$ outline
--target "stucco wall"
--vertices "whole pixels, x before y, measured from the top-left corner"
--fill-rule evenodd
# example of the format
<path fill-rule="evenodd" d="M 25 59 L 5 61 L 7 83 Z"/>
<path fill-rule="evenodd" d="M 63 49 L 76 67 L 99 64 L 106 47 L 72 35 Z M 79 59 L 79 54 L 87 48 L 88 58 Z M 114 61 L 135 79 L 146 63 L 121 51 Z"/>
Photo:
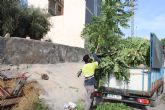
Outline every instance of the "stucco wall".
<path fill-rule="evenodd" d="M 84 41 L 81 37 L 81 31 L 83 30 L 85 23 L 85 8 L 86 4 L 85 0 L 64 0 L 64 14 L 60 16 L 52 16 L 50 19 L 52 26 L 50 30 L 46 36 L 47 37 L 49 37 L 52 41 L 52 42 L 66 45 L 80 47 L 84 48 Z M 33 7 L 38 7 L 46 9 L 48 8 L 48 0 L 28 0 L 28 4 L 31 5 L 35 6 Z"/>
<path fill-rule="evenodd" d="M 81 31 L 83 30 L 85 23 L 85 0 L 65 0 L 64 5 L 64 37 L 69 39 L 71 40 L 67 42 L 76 46 L 83 47 L 84 47 L 84 41 L 81 37 Z"/>
<path fill-rule="evenodd" d="M 51 63 L 52 64 L 62 62 L 76 62 L 81 61 L 84 54 L 88 52 L 85 49 L 76 47 L 72 47 L 58 44 L 55 44 L 47 42 L 43 42 L 34 40 L 30 40 L 19 38 L 4 38 L 0 37 L 0 63 L 15 64 L 38 64 L 36 63 L 43 64 Z"/>

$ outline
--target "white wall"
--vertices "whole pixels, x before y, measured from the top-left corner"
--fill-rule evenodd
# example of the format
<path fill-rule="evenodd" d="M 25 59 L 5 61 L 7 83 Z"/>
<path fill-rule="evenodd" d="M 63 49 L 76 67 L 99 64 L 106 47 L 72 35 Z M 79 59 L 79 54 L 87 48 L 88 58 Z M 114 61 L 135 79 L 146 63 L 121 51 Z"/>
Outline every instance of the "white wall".
<path fill-rule="evenodd" d="M 46 36 L 46 37 L 51 39 L 52 41 L 52 42 L 61 44 L 68 45 L 67 43 L 67 39 L 65 39 L 64 34 L 64 16 L 54 16 L 56 17 L 51 17 L 50 19 L 51 25 L 52 25 L 50 30 Z"/>
<path fill-rule="evenodd" d="M 64 0 L 64 15 L 60 16 L 54 16 L 50 18 L 52 25 L 51 29 L 46 36 L 49 37 L 52 41 L 52 42 L 66 45 L 80 47 L 84 48 L 84 41 L 81 37 L 81 32 L 84 26 L 85 22 L 85 9 L 86 5 L 85 4 L 85 0 Z M 35 7 L 46 8 L 47 8 L 46 5 L 48 6 L 48 0 L 29 0 L 29 4 L 34 4 Z"/>
<path fill-rule="evenodd" d="M 86 5 L 85 4 L 85 0 L 65 0 L 64 7 L 64 25 L 65 23 L 64 30 L 64 35 L 65 37 L 69 37 L 70 41 L 68 39 L 68 43 L 70 42 L 72 44 L 77 46 L 84 47 L 84 42 L 81 37 L 81 32 L 84 27 L 85 21 L 85 9 Z"/>

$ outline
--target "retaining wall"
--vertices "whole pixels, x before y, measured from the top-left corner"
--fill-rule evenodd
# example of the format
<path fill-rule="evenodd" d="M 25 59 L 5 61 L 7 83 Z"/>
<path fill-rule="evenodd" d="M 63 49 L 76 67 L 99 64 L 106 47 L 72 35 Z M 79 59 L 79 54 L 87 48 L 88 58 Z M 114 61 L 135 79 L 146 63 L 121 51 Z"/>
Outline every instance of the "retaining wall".
<path fill-rule="evenodd" d="M 81 48 L 68 46 L 57 44 L 52 43 L 48 42 L 43 42 L 35 40 L 12 37 L 13 38 L 6 38 L 0 37 L 0 63 L 5 64 L 48 64 L 48 63 L 52 64 L 62 62 L 77 62 L 82 60 L 83 54 L 84 56 L 87 52 L 85 49 Z"/>

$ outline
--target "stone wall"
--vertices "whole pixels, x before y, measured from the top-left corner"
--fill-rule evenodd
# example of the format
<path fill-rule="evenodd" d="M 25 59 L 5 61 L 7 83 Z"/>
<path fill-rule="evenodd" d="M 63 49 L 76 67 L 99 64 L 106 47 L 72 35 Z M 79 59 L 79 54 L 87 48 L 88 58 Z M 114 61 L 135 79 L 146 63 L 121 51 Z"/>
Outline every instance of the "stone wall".
<path fill-rule="evenodd" d="M 87 52 L 85 49 L 76 47 L 72 47 L 63 45 L 55 44 L 48 42 L 43 42 L 34 40 L 30 40 L 21 38 L 4 38 L 0 37 L 0 63 L 7 64 L 45 64 L 49 63 L 52 64 L 62 62 L 77 62 L 82 60 L 83 54 L 84 56 Z"/>

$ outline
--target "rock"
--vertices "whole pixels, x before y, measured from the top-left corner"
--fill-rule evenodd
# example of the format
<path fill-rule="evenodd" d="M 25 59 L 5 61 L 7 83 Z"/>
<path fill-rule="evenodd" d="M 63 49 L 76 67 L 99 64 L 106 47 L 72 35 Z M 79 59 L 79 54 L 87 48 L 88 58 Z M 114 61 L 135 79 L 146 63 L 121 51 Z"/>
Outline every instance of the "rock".
<path fill-rule="evenodd" d="M 42 74 L 41 77 L 43 80 L 49 80 L 49 76 L 46 74 Z"/>
<path fill-rule="evenodd" d="M 29 35 L 28 37 L 27 35 L 26 39 L 30 39 Z"/>
<path fill-rule="evenodd" d="M 10 38 L 10 33 L 6 33 L 7 34 L 3 37 L 7 38 Z"/>

